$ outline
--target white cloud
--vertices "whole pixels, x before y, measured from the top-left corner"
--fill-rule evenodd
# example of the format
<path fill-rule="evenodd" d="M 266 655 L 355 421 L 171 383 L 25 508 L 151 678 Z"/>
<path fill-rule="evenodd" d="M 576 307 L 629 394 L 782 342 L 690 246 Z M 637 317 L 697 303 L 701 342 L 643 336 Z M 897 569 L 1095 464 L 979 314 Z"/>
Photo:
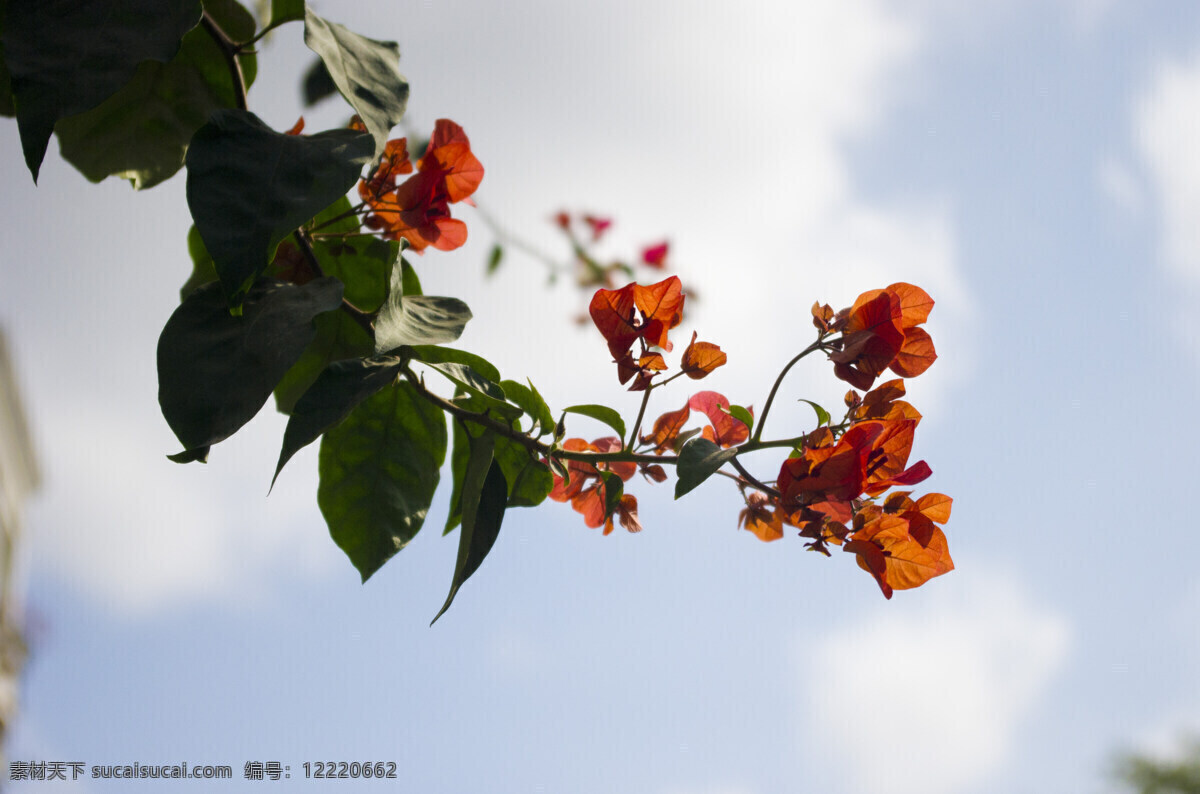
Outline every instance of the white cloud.
<path fill-rule="evenodd" d="M 310 494 L 316 482 L 301 459 L 269 500 L 265 497 L 279 436 L 277 422 L 256 422 L 241 431 L 246 437 L 215 448 L 211 464 L 179 466 L 164 457 L 178 448 L 157 415 L 129 417 L 91 407 L 46 412 L 57 420 L 43 427 L 40 442 L 44 471 L 43 491 L 30 508 L 28 525 L 35 569 L 87 594 L 94 603 L 119 615 L 140 616 L 166 611 L 197 599 L 237 605 L 262 596 L 263 574 L 275 568 L 310 574 L 332 568 L 340 554 L 323 528 L 319 512 L 292 484 L 303 482 Z"/>
<path fill-rule="evenodd" d="M 1187 59 L 1165 61 L 1158 64 L 1148 87 L 1137 101 L 1134 113 L 1134 141 L 1148 171 L 1161 216 L 1164 260 L 1170 274 L 1191 285 L 1200 284 L 1200 224 L 1195 223 L 1200 214 L 1200 149 L 1194 144 L 1200 127 L 1200 50 Z"/>
<path fill-rule="evenodd" d="M 854 782 L 850 789 L 888 794 L 962 792 L 1011 760 L 1013 737 L 1065 660 L 1069 642 L 1068 624 L 1043 605 L 1034 603 L 1016 583 L 1005 577 L 983 575 L 976 569 L 956 601 L 930 593 L 907 613 L 895 614 L 896 601 L 875 616 L 831 633 L 803 653 L 801 666 L 807 689 L 803 706 L 808 740 L 827 756 L 837 755 Z M 936 758 L 937 774 L 930 774 L 929 764 Z"/>

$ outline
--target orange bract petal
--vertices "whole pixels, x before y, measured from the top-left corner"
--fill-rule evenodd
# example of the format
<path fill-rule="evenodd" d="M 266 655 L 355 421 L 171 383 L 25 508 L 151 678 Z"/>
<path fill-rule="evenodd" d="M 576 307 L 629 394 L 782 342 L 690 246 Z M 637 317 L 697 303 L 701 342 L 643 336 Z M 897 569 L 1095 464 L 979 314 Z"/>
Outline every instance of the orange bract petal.
<path fill-rule="evenodd" d="M 640 337 L 642 330 L 637 323 L 634 292 L 635 284 L 630 284 L 618 290 L 599 289 L 594 295 L 589 305 L 589 312 L 595 324 L 608 343 L 609 348 L 614 360 L 621 360 L 629 350 L 635 340 Z"/>
<path fill-rule="evenodd" d="M 641 442 L 655 445 L 654 453 L 660 455 L 670 451 L 682 428 L 690 416 L 690 406 L 686 404 L 681 409 L 664 413 L 655 420 L 650 434 L 641 436 Z"/>
<path fill-rule="evenodd" d="M 711 423 L 711 428 L 705 428 L 704 437 L 726 448 L 742 443 L 749 437 L 749 428 L 739 420 L 722 410 L 721 405 L 728 409 L 731 404 L 725 396 L 714 391 L 702 391 L 692 396 L 689 401 L 689 407 L 706 415 Z M 753 417 L 752 407 L 750 412 Z"/>
<path fill-rule="evenodd" d="M 634 295 L 637 306 L 644 316 L 642 335 L 649 344 L 670 352 L 673 346 L 667 337 L 669 330 L 681 323 L 684 298 L 679 278 L 673 276 L 659 283 L 643 287 L 635 285 Z"/>
<path fill-rule="evenodd" d="M 926 371 L 934 362 L 937 357 L 931 337 L 923 328 L 913 328 L 905 329 L 905 340 L 903 346 L 890 366 L 890 370 L 903 377 L 915 377 Z"/>
<path fill-rule="evenodd" d="M 697 335 L 694 331 L 691 343 L 685 351 L 681 361 L 681 368 L 691 379 L 700 379 L 727 362 L 727 356 L 717 345 L 705 342 L 696 342 Z"/>
<path fill-rule="evenodd" d="M 767 542 L 781 539 L 783 535 L 783 522 L 779 511 L 773 507 L 764 495 L 757 493 L 751 493 L 747 498 L 746 506 L 739 515 L 739 526 L 751 532 L 762 541 Z"/>
<path fill-rule="evenodd" d="M 886 597 L 890 598 L 892 590 L 916 588 L 932 578 L 954 570 L 944 534 L 930 523 L 916 535 L 910 534 L 908 521 L 900 517 L 886 515 L 868 522 L 861 530 L 855 532 L 845 549 L 859 554 L 859 564 L 875 577 Z"/>

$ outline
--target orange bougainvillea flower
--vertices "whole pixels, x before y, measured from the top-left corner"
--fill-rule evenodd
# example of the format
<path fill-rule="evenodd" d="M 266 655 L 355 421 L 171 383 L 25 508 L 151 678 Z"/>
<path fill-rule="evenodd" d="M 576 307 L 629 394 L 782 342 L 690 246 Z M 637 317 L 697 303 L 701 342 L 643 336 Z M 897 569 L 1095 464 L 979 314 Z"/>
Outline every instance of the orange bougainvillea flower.
<path fill-rule="evenodd" d="M 672 346 L 667 333 L 681 322 L 684 299 L 680 280 L 673 276 L 659 283 L 647 286 L 631 283 L 617 290 L 601 289 L 596 292 L 589 306 L 589 311 L 594 323 L 606 340 L 614 361 L 621 361 L 636 340 L 643 339 L 647 345 L 671 352 Z"/>
<path fill-rule="evenodd" d="M 663 242 L 656 245 L 650 246 L 644 249 L 642 253 L 642 260 L 644 264 L 657 269 L 661 269 L 665 268 L 666 262 L 665 262 L 669 249 L 669 242 Z"/>
<path fill-rule="evenodd" d="M 954 567 L 944 533 L 934 522 L 943 523 L 949 519 L 951 499 L 941 494 L 930 494 L 914 503 L 906 496 L 899 500 L 900 509 L 895 511 L 865 511 L 855 519 L 855 530 L 844 547 L 845 551 L 858 555 L 858 564 L 875 578 L 886 598 L 891 598 L 893 591 L 918 587 L 932 578 L 951 571 Z"/>
<path fill-rule="evenodd" d="M 590 528 L 604 527 L 604 535 L 610 534 L 614 529 L 613 516 L 606 511 L 606 486 L 600 471 L 610 471 L 624 481 L 628 481 L 637 470 L 637 464 L 632 462 L 588 463 L 568 460 L 569 484 L 556 473 L 554 477 L 554 486 L 548 495 L 551 499 L 561 502 L 570 501 L 574 510 L 584 516 L 586 525 Z M 616 437 L 605 437 L 590 443 L 578 438 L 566 439 L 561 447 L 567 451 L 608 453 L 619 451 L 622 447 L 622 440 Z M 638 518 L 636 497 L 629 494 L 622 494 L 615 511 L 615 515 L 629 532 L 640 532 L 642 527 Z"/>
<path fill-rule="evenodd" d="M 867 477 L 867 468 L 873 444 L 884 430 L 881 422 L 863 422 L 852 426 L 833 445 L 828 434 L 820 434 L 816 442 L 806 447 L 801 455 L 784 461 L 776 483 L 783 502 L 790 507 L 805 506 L 820 502 L 848 502 L 862 494 Z"/>
<path fill-rule="evenodd" d="M 733 417 L 727 412 L 731 404 L 725 396 L 715 391 L 702 391 L 692 396 L 689 401 L 689 407 L 706 415 L 712 424 L 702 430 L 702 436 L 724 448 L 743 443 L 749 436 L 749 428 L 741 421 Z M 753 417 L 753 407 L 747 409 Z"/>
<path fill-rule="evenodd" d="M 863 292 L 848 311 L 842 327 L 842 348 L 829 356 L 835 362 L 835 375 L 861 389 L 869 389 L 877 377 L 887 368 L 904 378 L 922 374 L 937 358 L 929 333 L 917 326 L 926 320 L 934 302 L 924 291 L 914 285 L 899 282 L 881 290 Z"/>
<path fill-rule="evenodd" d="M 468 200 L 483 179 L 484 168 L 470 150 L 469 141 L 460 126 L 446 119 L 440 119 L 424 154 L 417 165 L 417 173 L 393 188 L 396 174 L 412 173 L 405 139 L 389 141 L 382 160 L 372 177 L 359 184 L 359 194 L 372 210 L 365 220 L 367 227 L 379 230 L 386 239 L 405 239 L 414 250 L 421 252 L 429 246 L 442 250 L 452 250 L 465 243 L 467 236 L 466 224 L 450 216 L 449 204 Z"/>
<path fill-rule="evenodd" d="M 727 361 L 727 357 L 720 347 L 714 344 L 706 342 L 696 342 L 698 333 L 694 332 L 691 342 L 685 351 L 681 361 L 681 369 L 689 378 L 700 379 L 706 376 L 718 367 L 724 365 Z"/>
<path fill-rule="evenodd" d="M 762 541 L 767 542 L 781 539 L 783 535 L 783 527 L 782 514 L 765 495 L 755 492 L 746 495 L 746 506 L 739 515 L 739 526 L 750 531 Z"/>
<path fill-rule="evenodd" d="M 660 455 L 670 452 L 682 428 L 689 418 L 690 414 L 690 406 L 686 403 L 681 409 L 664 413 L 656 419 L 649 434 L 641 436 L 642 443 L 654 445 L 653 453 Z"/>

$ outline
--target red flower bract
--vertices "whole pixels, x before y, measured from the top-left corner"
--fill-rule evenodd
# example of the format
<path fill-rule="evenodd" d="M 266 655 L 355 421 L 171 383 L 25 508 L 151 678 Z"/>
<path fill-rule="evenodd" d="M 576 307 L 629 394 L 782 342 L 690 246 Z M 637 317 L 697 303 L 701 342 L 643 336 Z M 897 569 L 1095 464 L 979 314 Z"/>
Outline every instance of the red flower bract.
<path fill-rule="evenodd" d="M 551 499 L 561 502 L 570 501 L 574 509 L 584 516 L 586 525 L 591 528 L 604 527 L 604 536 L 613 532 L 613 516 L 607 513 L 606 485 L 600 471 L 608 471 L 627 482 L 637 470 L 637 464 L 632 462 L 590 463 L 568 461 L 569 484 L 555 473 L 554 486 L 548 495 Z M 567 439 L 562 446 L 563 450 L 579 452 L 616 452 L 622 448 L 622 441 L 615 436 L 598 439 L 591 443 L 577 438 Z M 642 528 L 638 518 L 636 497 L 623 493 L 614 511 L 622 525 L 630 532 L 639 532 Z"/>
<path fill-rule="evenodd" d="M 408 159 L 405 139 L 389 140 L 383 159 L 371 178 L 360 183 L 359 192 L 372 211 L 365 221 L 368 227 L 380 230 L 386 239 L 406 239 L 411 247 L 419 252 L 430 246 L 442 250 L 452 250 L 465 243 L 467 236 L 466 224 L 450 216 L 449 204 L 465 200 L 476 190 L 483 177 L 484 169 L 471 152 L 468 139 L 460 126 L 443 118 L 438 123 L 424 155 L 417 164 L 417 173 L 393 188 L 396 174 L 412 173 L 412 166 Z"/>
<path fill-rule="evenodd" d="M 835 364 L 835 375 L 861 389 L 869 389 L 878 375 L 888 368 L 902 377 L 913 377 L 924 372 L 936 359 L 933 343 L 927 332 L 917 326 L 925 321 L 933 305 L 932 299 L 921 288 L 899 281 L 882 290 L 872 290 L 860 295 L 848 312 L 842 331 L 842 348 L 829 356 Z"/>
<path fill-rule="evenodd" d="M 617 290 L 599 289 L 589 304 L 589 312 L 596 326 L 607 341 L 614 361 L 621 361 L 637 339 L 644 339 L 649 346 L 659 347 L 669 352 L 673 348 L 667 333 L 681 322 L 684 297 L 679 277 L 671 277 L 661 282 L 647 286 L 631 283 Z"/>

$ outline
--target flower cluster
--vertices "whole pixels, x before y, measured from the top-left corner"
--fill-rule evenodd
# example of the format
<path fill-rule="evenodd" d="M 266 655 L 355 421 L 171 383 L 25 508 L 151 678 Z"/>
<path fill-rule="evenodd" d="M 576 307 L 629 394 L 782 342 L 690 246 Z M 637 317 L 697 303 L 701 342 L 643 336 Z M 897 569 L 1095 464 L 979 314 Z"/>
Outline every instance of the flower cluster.
<path fill-rule="evenodd" d="M 367 227 L 380 232 L 383 237 L 394 240 L 405 239 L 413 250 L 421 252 L 428 246 L 445 251 L 460 247 L 467 239 L 467 224 L 450 216 L 449 204 L 468 200 L 483 179 L 484 169 L 472 152 L 466 135 L 460 126 L 446 119 L 440 119 L 422 157 L 418 160 L 415 173 L 407 151 L 407 138 L 388 140 L 382 159 L 370 178 L 360 181 L 357 191 L 370 210 L 364 221 Z M 410 174 L 402 183 L 399 177 Z"/>
<path fill-rule="evenodd" d="M 548 496 L 558 502 L 571 502 L 573 508 L 584 516 L 585 524 L 590 528 L 604 527 L 604 535 L 610 534 L 614 529 L 613 514 L 617 515 L 622 526 L 630 532 L 639 532 L 642 528 L 637 513 L 637 500 L 635 496 L 621 492 L 618 497 L 614 483 L 614 505 L 609 504 L 609 484 L 612 480 L 605 477 L 619 478 L 619 482 L 628 481 L 637 470 L 637 464 L 632 462 L 588 463 L 568 461 L 568 480 L 556 474 L 553 488 Z M 578 438 L 567 439 L 561 447 L 565 450 L 576 452 L 616 452 L 622 449 L 622 440 L 614 436 L 601 438 L 590 443 Z"/>

